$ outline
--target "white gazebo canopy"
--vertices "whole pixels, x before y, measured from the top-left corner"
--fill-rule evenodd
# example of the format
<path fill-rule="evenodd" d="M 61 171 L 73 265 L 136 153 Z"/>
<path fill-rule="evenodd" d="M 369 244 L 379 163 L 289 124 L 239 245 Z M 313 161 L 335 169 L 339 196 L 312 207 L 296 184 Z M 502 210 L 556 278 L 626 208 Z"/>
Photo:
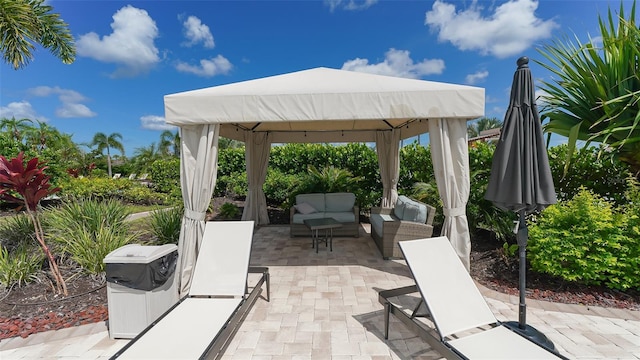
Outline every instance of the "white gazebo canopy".
<path fill-rule="evenodd" d="M 257 224 L 268 224 L 265 199 L 262 189 L 267 168 L 269 148 L 272 143 L 309 142 L 376 142 L 383 185 L 383 206 L 393 206 L 397 197 L 397 182 L 399 173 L 398 150 L 400 140 L 429 132 L 434 169 L 439 190 L 444 205 L 445 221 L 442 235 L 447 235 L 468 268 L 470 242 L 465 209 L 469 191 L 469 176 L 466 122 L 484 115 L 484 89 L 475 87 L 369 74 L 325 68 L 316 68 L 308 70 L 173 94 L 164 96 L 166 122 L 180 127 L 182 143 L 181 180 L 185 209 L 180 244 L 182 291 L 188 291 L 193 264 L 204 230 L 204 215 L 215 185 L 217 165 L 217 138 L 221 136 L 245 142 L 249 189 L 242 220 L 255 220 Z"/>

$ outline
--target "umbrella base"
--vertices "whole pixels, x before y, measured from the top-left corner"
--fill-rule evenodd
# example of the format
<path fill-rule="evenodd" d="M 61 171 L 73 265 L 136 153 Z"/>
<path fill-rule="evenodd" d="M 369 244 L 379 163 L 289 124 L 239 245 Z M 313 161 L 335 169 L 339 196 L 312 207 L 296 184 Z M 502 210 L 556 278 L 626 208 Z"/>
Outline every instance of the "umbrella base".
<path fill-rule="evenodd" d="M 502 323 L 507 327 L 530 340 L 539 345 L 556 354 L 559 354 L 554 345 L 552 341 L 545 335 L 541 332 L 533 327 L 529 325 L 525 325 L 524 329 L 519 328 L 519 322 L 515 321 L 509 321 L 509 322 Z"/>

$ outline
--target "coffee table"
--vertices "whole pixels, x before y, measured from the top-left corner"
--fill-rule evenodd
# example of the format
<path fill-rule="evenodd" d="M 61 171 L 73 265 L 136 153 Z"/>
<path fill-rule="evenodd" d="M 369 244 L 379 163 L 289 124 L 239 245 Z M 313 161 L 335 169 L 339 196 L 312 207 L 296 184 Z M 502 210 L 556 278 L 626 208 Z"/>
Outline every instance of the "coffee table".
<path fill-rule="evenodd" d="M 330 251 L 332 251 L 333 229 L 342 227 L 343 224 L 332 218 L 319 218 L 317 219 L 307 219 L 303 221 L 306 226 L 311 230 L 312 238 L 312 248 L 316 248 L 316 253 L 318 252 L 319 242 L 321 241 L 325 242 L 325 245 L 330 247 Z M 320 230 L 324 230 L 324 237 L 320 238 L 319 233 Z"/>

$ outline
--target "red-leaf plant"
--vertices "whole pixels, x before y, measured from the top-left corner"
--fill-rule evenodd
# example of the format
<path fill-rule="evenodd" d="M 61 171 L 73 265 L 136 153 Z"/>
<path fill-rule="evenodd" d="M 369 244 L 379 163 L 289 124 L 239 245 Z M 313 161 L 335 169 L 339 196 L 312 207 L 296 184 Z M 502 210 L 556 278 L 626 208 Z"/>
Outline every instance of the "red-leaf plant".
<path fill-rule="evenodd" d="M 51 271 L 56 283 L 56 289 L 59 294 L 68 295 L 66 285 L 51 250 L 45 241 L 43 229 L 39 219 L 37 208 L 40 200 L 60 190 L 59 188 L 51 188 L 49 181 L 49 177 L 43 171 L 48 168 L 36 158 L 31 159 L 25 166 L 23 158 L 25 154 L 21 153 L 10 161 L 0 154 L 0 199 L 7 201 L 26 205 L 27 213 L 34 225 L 36 238 L 39 243 L 49 262 Z"/>

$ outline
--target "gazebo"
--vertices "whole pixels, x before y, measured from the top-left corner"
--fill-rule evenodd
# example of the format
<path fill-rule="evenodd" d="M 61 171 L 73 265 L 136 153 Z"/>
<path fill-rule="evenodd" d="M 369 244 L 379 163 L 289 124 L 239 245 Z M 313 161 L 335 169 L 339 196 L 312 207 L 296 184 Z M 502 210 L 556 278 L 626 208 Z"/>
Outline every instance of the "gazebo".
<path fill-rule="evenodd" d="M 382 206 L 393 206 L 397 197 L 397 184 L 399 173 L 399 145 L 401 140 L 429 132 L 434 170 L 445 217 L 442 234 L 448 237 L 465 265 L 469 268 L 470 238 L 465 210 L 469 192 L 469 173 L 466 122 L 484 115 L 484 88 L 361 73 L 327 68 L 315 68 L 296 72 L 168 95 L 164 97 L 166 123 L 179 126 L 181 137 L 181 185 L 185 211 L 179 243 L 180 269 L 180 290 L 183 294 L 189 289 L 192 271 L 204 230 L 205 213 L 215 186 L 219 136 L 245 141 L 248 191 L 242 220 L 253 220 L 258 224 L 269 224 L 265 196 L 262 189 L 266 175 L 270 148 L 272 143 L 309 142 L 375 142 L 379 161 L 383 195 Z"/>

